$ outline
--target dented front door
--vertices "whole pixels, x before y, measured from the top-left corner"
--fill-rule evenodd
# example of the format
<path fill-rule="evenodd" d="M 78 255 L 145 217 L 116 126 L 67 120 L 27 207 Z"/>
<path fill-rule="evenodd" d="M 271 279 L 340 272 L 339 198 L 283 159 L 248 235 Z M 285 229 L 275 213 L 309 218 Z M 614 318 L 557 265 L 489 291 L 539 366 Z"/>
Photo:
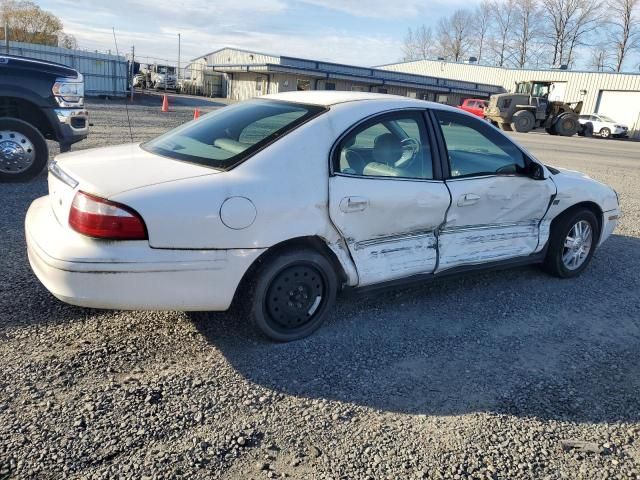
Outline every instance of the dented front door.
<path fill-rule="evenodd" d="M 533 179 L 528 175 L 531 161 L 524 152 L 508 138 L 496 129 L 480 119 L 450 111 L 434 111 L 445 144 L 450 177 L 445 181 L 451 193 L 452 201 L 439 237 L 439 262 L 437 271 L 465 265 L 481 264 L 530 255 L 536 251 L 539 243 L 540 224 L 556 191 L 554 182 L 549 179 Z"/>
<path fill-rule="evenodd" d="M 419 181 L 347 176 L 336 175 L 330 179 L 330 212 L 332 221 L 341 233 L 346 242 L 358 272 L 359 286 L 367 285 L 423 273 L 433 273 L 437 263 L 436 232 L 443 222 L 450 199 L 446 186 L 440 181 Z"/>
<path fill-rule="evenodd" d="M 447 215 L 446 221 L 440 234 L 440 258 L 438 271 L 458 266 L 491 262 L 529 255 L 536 251 L 539 241 L 539 231 L 540 223 L 548 208 L 552 196 L 555 192 L 555 186 L 550 179 L 534 180 L 524 176 L 494 176 L 489 177 L 449 180 L 447 184 L 452 194 L 452 203 Z"/>

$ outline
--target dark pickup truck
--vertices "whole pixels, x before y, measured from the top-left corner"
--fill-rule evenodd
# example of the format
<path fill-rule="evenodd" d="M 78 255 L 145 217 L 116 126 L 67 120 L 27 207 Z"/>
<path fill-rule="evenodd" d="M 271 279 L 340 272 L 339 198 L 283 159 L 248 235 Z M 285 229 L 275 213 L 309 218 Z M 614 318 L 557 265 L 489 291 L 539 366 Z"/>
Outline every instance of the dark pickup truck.
<path fill-rule="evenodd" d="M 28 58 L 10 55 L 0 55 L 0 182 L 23 181 L 29 180 L 39 174 L 48 162 L 48 148 L 45 139 L 59 142 L 61 151 L 67 151 L 72 144 L 85 138 L 88 133 L 88 113 L 84 107 L 84 80 L 81 74 L 72 68 L 59 64 Z"/>

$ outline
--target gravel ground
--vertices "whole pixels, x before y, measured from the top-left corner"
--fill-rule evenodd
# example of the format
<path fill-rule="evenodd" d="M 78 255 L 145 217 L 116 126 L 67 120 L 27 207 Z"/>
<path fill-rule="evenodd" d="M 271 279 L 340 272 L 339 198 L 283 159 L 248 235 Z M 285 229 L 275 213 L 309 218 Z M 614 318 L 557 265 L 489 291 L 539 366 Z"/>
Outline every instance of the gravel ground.
<path fill-rule="evenodd" d="M 266 342 L 231 314 L 99 311 L 68 306 L 54 299 L 31 274 L 24 249 L 23 218 L 30 201 L 46 192 L 45 175 L 26 185 L 1 185 L 0 333 L 0 478 L 83 478 L 368 479 L 460 478 L 497 479 L 640 479 L 640 195 L 640 143 L 529 134 L 516 137 L 542 159 L 556 165 L 580 169 L 613 186 L 620 194 L 624 216 L 616 234 L 597 252 L 589 269 L 578 279 L 561 281 L 530 267 L 482 274 L 368 296 L 343 296 L 326 326 L 309 339 L 284 345 Z M 94 125 L 90 138 L 73 148 L 78 149 L 129 141 L 126 118 L 119 102 L 102 101 L 89 104 Z M 191 118 L 192 106 L 174 106 L 169 114 L 159 114 L 156 98 L 129 107 L 136 141 L 147 138 Z"/>

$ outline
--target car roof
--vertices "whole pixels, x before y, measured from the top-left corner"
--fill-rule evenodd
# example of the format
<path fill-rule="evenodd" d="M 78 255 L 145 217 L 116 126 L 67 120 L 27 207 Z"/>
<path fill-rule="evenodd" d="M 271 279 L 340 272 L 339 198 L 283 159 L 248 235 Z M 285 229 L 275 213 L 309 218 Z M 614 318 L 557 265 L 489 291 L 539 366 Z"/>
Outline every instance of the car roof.
<path fill-rule="evenodd" d="M 448 106 L 438 103 L 421 100 L 395 95 L 365 92 L 335 91 L 320 91 L 310 90 L 308 91 L 297 91 L 266 95 L 259 98 L 293 102 L 327 107 L 336 104 L 349 102 L 368 101 L 378 101 L 397 102 L 407 106 L 413 105 L 425 108 L 434 108 L 447 109 Z"/>

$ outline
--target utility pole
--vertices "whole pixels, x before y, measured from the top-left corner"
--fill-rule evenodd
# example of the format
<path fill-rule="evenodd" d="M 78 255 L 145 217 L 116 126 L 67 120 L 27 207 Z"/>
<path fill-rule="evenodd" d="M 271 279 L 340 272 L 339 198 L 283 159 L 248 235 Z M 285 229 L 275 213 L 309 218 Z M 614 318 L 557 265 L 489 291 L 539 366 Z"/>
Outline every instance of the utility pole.
<path fill-rule="evenodd" d="M 10 54 L 9 39 L 9 27 L 8 20 L 5 20 L 4 25 L 5 48 L 6 54 Z"/>
<path fill-rule="evenodd" d="M 181 61 L 180 63 L 181 51 L 181 35 L 182 34 L 178 33 L 178 54 L 177 69 L 177 73 L 176 88 L 180 78 L 180 67 Z"/>
<path fill-rule="evenodd" d="M 132 45 L 131 60 L 131 84 L 130 99 L 132 103 L 134 100 L 134 82 L 135 60 L 135 47 L 136 46 Z"/>

